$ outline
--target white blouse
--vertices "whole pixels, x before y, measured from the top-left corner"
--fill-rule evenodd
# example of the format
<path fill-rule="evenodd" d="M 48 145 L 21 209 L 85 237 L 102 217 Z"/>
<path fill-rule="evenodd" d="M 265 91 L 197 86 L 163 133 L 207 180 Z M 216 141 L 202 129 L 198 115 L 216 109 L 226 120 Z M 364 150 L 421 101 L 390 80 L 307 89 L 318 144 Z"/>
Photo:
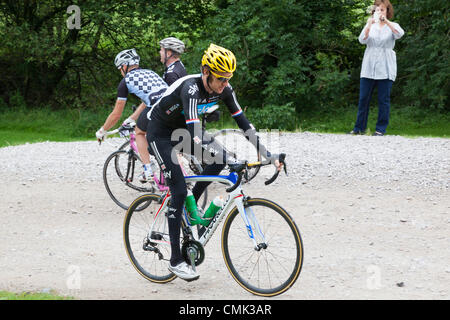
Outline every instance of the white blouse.
<path fill-rule="evenodd" d="M 372 24 L 368 37 L 364 40 L 366 25 L 363 29 L 358 39 L 361 44 L 366 44 L 367 46 L 364 55 L 362 64 L 360 77 L 368 78 L 377 80 L 388 79 L 395 81 L 397 73 L 396 55 L 393 49 L 395 45 L 395 40 L 400 39 L 404 34 L 404 30 L 396 22 L 391 22 L 398 34 L 393 32 L 386 23 L 382 28 L 379 23 Z"/>

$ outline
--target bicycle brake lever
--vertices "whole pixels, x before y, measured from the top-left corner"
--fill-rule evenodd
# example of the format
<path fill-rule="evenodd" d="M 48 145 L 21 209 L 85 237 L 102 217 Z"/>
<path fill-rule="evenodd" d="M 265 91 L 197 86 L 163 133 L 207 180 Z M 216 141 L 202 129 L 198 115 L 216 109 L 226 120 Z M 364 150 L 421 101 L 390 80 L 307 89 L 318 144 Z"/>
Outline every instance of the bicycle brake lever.
<path fill-rule="evenodd" d="M 268 185 L 274 182 L 277 178 L 281 170 L 276 169 L 276 171 L 274 175 L 268 180 L 265 181 L 265 185 Z M 286 174 L 287 175 L 286 163 L 285 160 L 286 154 L 282 153 L 281 153 L 279 157 L 279 161 L 282 165 L 283 163 L 283 167 Z"/>
<path fill-rule="evenodd" d="M 239 174 L 238 172 L 238 178 L 235 184 L 232 186 L 226 189 L 226 192 L 230 193 L 231 192 L 235 190 L 241 183 L 243 174 L 241 171 Z"/>

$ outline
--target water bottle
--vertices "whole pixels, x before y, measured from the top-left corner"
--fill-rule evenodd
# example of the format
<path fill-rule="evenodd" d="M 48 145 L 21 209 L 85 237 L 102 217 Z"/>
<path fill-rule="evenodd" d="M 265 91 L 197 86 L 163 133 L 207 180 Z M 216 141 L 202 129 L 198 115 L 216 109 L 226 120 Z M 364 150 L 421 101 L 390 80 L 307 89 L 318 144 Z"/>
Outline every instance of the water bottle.
<path fill-rule="evenodd" d="M 208 226 L 218 211 L 222 208 L 223 204 L 224 203 L 222 198 L 218 196 L 211 202 L 211 203 L 203 216 L 201 221 L 200 223 L 204 226 Z"/>
<path fill-rule="evenodd" d="M 190 221 L 191 225 L 196 225 L 201 223 L 201 216 L 200 218 L 195 198 L 190 190 L 188 190 L 188 193 L 185 202 L 185 206 L 188 213 L 189 223 Z"/>

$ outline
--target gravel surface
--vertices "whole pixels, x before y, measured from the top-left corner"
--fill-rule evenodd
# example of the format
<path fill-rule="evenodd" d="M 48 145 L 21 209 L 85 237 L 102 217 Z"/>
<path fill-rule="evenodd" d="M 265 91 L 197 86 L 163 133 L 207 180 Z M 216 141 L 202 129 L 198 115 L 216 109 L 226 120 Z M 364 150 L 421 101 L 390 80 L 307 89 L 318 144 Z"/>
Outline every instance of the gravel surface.
<path fill-rule="evenodd" d="M 287 152 L 288 176 L 282 174 L 274 184 L 265 187 L 262 182 L 272 174 L 271 168 L 265 169 L 244 189 L 248 194 L 276 201 L 292 215 L 300 229 L 304 243 L 305 257 L 302 272 L 297 282 L 289 291 L 273 299 L 450 299 L 450 241 L 450 139 L 359 136 L 307 133 L 262 134 L 271 152 Z M 166 285 L 153 284 L 140 277 L 129 262 L 124 249 L 122 237 L 123 210 L 117 207 L 108 196 L 102 183 L 102 169 L 105 158 L 120 144 L 120 139 L 110 139 L 111 143 L 99 145 L 94 141 L 63 143 L 47 142 L 0 148 L 0 175 L 6 179 L 0 187 L 0 271 L 0 290 L 21 291 L 52 291 L 85 299 L 183 299 L 187 297 L 199 299 L 259 299 L 240 288 L 229 275 L 220 252 L 220 232 L 216 234 L 206 248 L 206 260 L 199 268 L 201 276 L 197 282 L 188 283 L 178 279 Z"/>

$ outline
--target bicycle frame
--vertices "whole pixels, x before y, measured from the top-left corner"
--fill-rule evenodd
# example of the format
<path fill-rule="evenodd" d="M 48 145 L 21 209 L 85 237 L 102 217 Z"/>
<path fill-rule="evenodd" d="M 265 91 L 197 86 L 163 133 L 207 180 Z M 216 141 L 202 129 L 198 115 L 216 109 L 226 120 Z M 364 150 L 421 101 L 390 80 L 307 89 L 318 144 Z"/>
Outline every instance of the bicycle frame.
<path fill-rule="evenodd" d="M 133 152 L 138 158 L 139 156 L 139 152 L 136 143 L 136 135 L 134 131 L 135 130 L 129 130 L 129 144 L 132 150 L 128 152 Z M 153 180 L 154 180 L 157 187 L 160 192 L 164 192 L 169 190 L 169 187 L 165 184 L 165 180 L 163 175 L 161 174 L 159 178 L 155 175 L 153 176 Z M 119 133 L 120 132 L 120 128 L 107 132 L 107 136 Z M 195 157 L 191 155 L 186 155 L 188 156 L 190 161 L 197 162 L 198 164 L 198 162 Z M 180 166 L 184 176 L 188 175 L 187 174 L 183 166 L 180 161 Z M 135 164 L 131 162 L 131 158 L 130 156 L 129 163 L 129 168 Z M 126 176 L 128 177 L 128 171 Z"/>
<path fill-rule="evenodd" d="M 241 185 L 229 193 L 221 209 L 219 210 L 206 228 L 205 232 L 196 240 L 200 242 L 202 246 L 206 245 L 225 216 L 227 216 L 236 205 L 244 222 L 250 239 L 252 239 L 254 245 L 257 250 L 262 246 L 256 242 L 254 231 L 255 228 L 265 244 L 266 240 L 262 233 L 256 218 L 251 210 L 247 211 L 244 206 L 244 201 L 245 197 L 243 193 Z M 233 187 L 237 180 L 237 173 L 231 173 L 227 176 L 220 175 L 216 176 L 186 176 L 185 178 L 186 182 L 219 182 Z M 163 197 L 162 203 L 159 209 L 155 215 L 154 220 L 150 228 L 148 235 L 152 234 L 153 227 L 157 224 L 158 219 L 167 219 L 159 213 L 164 212 L 171 196 L 169 191 Z M 187 216 L 186 208 L 183 209 L 182 225 L 184 235 L 189 234 L 193 236 L 192 227 Z M 165 245 L 169 245 L 171 242 L 152 239 L 151 241 L 157 243 Z M 186 227 L 189 231 L 185 231 Z"/>
<path fill-rule="evenodd" d="M 159 178 L 154 175 L 153 178 L 158 189 L 161 192 L 167 191 L 169 189 L 168 186 L 165 185 L 164 177 L 162 174 L 160 178 Z M 136 136 L 134 131 L 130 131 L 130 146 L 136 155 L 139 155 L 138 149 L 136 143 Z"/>

